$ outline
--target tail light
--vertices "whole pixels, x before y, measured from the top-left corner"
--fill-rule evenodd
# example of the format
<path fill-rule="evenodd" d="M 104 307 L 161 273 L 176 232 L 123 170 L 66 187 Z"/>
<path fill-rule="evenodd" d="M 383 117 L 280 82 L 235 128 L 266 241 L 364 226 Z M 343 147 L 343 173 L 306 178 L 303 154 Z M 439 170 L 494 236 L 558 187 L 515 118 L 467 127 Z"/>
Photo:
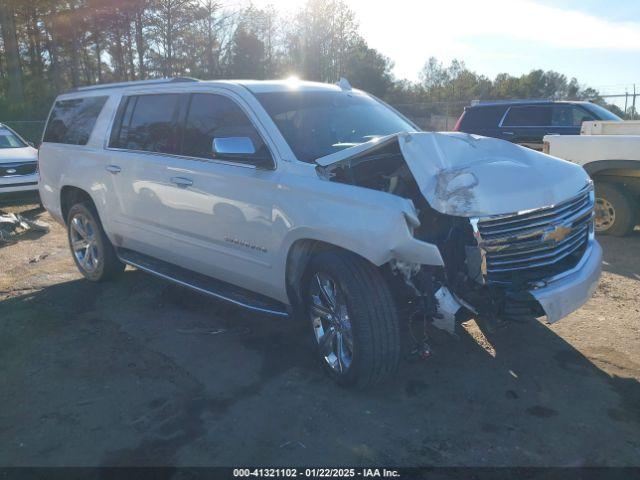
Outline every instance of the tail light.
<path fill-rule="evenodd" d="M 463 111 L 463 112 L 458 119 L 454 127 L 453 126 L 453 131 L 460 131 L 460 128 L 462 120 L 466 112 L 467 111 Z"/>

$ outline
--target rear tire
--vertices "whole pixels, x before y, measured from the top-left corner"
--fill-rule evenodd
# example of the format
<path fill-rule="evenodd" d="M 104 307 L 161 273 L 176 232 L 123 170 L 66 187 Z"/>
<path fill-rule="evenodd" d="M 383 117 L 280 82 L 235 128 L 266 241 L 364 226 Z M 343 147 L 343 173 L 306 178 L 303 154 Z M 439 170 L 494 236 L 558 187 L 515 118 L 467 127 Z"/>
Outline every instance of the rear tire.
<path fill-rule="evenodd" d="M 635 226 L 636 221 L 633 202 L 624 187 L 616 184 L 608 183 L 596 183 L 595 189 L 596 215 L 596 232 L 600 234 L 616 236 L 624 236 L 631 232 Z"/>
<path fill-rule="evenodd" d="M 70 209 L 67 218 L 67 229 L 69 244 L 75 264 L 84 277 L 93 282 L 105 281 L 116 277 L 124 271 L 125 266 L 118 258 L 114 248 L 104 231 L 94 206 L 90 202 L 74 204 Z"/>
<path fill-rule="evenodd" d="M 306 316 L 311 325 L 316 354 L 328 374 L 340 385 L 365 388 L 383 381 L 397 371 L 400 355 L 399 321 L 390 289 L 379 271 L 367 261 L 349 252 L 329 251 L 316 254 L 310 262 L 303 280 Z M 331 295 L 335 308 L 331 308 Z"/>

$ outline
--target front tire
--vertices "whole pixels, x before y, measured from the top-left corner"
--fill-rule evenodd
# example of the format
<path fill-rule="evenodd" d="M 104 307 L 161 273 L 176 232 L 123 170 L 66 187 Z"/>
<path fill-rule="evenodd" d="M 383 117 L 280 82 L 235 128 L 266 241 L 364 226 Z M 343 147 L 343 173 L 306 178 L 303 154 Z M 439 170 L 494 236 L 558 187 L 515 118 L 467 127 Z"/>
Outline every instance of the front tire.
<path fill-rule="evenodd" d="M 114 278 L 124 271 L 125 265 L 118 259 L 114 248 L 104 232 L 95 208 L 89 203 L 77 203 L 70 208 L 67 218 L 67 230 L 69 243 L 75 264 L 84 277 L 93 282 L 100 282 Z"/>
<path fill-rule="evenodd" d="M 371 386 L 385 380 L 397 370 L 400 356 L 400 341 L 398 317 L 390 289 L 379 271 L 367 261 L 349 252 L 330 251 L 317 254 L 312 258 L 304 279 L 304 294 L 307 317 L 311 324 L 316 353 L 325 370 L 338 384 L 360 388 Z"/>
<path fill-rule="evenodd" d="M 595 208 L 596 212 L 595 227 L 596 232 L 602 234 L 616 236 L 624 236 L 631 232 L 635 226 L 635 217 L 633 203 L 623 187 L 612 183 L 596 183 L 595 192 Z"/>

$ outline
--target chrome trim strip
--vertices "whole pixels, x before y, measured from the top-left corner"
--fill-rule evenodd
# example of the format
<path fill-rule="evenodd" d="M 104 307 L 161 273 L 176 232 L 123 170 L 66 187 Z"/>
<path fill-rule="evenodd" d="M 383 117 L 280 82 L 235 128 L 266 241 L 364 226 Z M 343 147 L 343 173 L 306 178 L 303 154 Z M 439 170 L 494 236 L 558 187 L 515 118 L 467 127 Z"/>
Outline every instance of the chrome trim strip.
<path fill-rule="evenodd" d="M 505 112 L 501 118 L 501 119 L 498 125 L 498 128 L 503 128 L 503 123 L 505 119 L 512 107 L 511 106 L 507 106 L 509 107 L 505 110 Z"/>
<path fill-rule="evenodd" d="M 37 172 L 31 172 L 33 173 L 23 174 L 18 174 L 0 175 L 0 179 L 5 179 L 18 178 L 32 176 L 37 174 Z"/>
<path fill-rule="evenodd" d="M 487 234 L 494 235 L 501 235 L 513 231 L 517 231 L 526 228 L 531 229 L 546 224 L 550 221 L 562 221 L 566 222 L 580 218 L 580 214 L 585 215 L 589 212 L 589 197 L 584 193 L 578 200 L 572 203 L 564 204 L 550 210 L 546 210 L 539 215 L 530 214 L 502 221 L 496 221 L 488 226 L 483 219 L 478 227 L 485 230 L 492 230 Z"/>
<path fill-rule="evenodd" d="M 23 183 L 12 183 L 0 184 L 0 188 L 10 188 L 14 187 L 33 186 L 37 186 L 39 182 L 25 182 Z"/>
<path fill-rule="evenodd" d="M 556 244 L 541 244 L 538 241 L 535 248 L 518 248 L 510 249 L 506 252 L 499 250 L 492 251 L 487 248 L 487 253 L 491 260 L 513 259 L 513 261 L 518 261 L 518 256 L 543 253 L 554 249 L 558 247 L 563 247 L 580 236 L 586 234 L 588 230 L 588 224 L 585 222 L 577 227 L 576 231 L 566 237 L 563 241 Z M 588 219 L 593 221 L 593 215 Z"/>
<path fill-rule="evenodd" d="M 532 107 L 537 108 L 553 108 L 555 105 L 553 101 L 548 104 L 539 104 L 541 105 L 530 104 L 510 105 L 505 112 L 500 121 L 497 128 L 573 128 L 573 129 L 582 127 L 579 125 L 504 125 L 504 120 L 506 119 L 507 115 L 512 108 L 528 108 Z M 578 107 L 578 105 L 568 104 L 568 106 L 574 106 Z M 587 111 L 586 113 L 588 113 L 593 117 L 592 113 Z"/>
<path fill-rule="evenodd" d="M 500 220 L 508 218 L 536 212 L 543 210 L 552 209 L 567 203 L 577 200 L 581 196 L 585 194 L 590 190 L 593 190 L 593 181 L 589 179 L 585 186 L 574 196 L 555 204 L 548 205 L 526 210 L 519 211 L 511 213 L 503 214 L 491 215 L 480 218 L 478 216 L 477 221 L 489 222 L 495 220 Z"/>
<path fill-rule="evenodd" d="M 489 262 L 492 264 L 487 267 L 487 272 L 497 274 L 519 271 L 531 268 L 536 268 L 551 265 L 560 261 L 574 252 L 584 245 L 584 238 L 578 238 L 570 244 L 563 247 L 553 254 L 541 259 L 527 260 L 519 260 L 518 263 L 522 263 L 526 261 L 530 261 L 530 265 L 512 265 L 516 262 L 508 262 L 504 263 L 498 262 Z"/>
<path fill-rule="evenodd" d="M 138 154 L 139 155 L 147 155 L 157 157 L 168 157 L 182 160 L 195 161 L 203 163 L 217 164 L 237 167 L 255 170 L 259 169 L 254 165 L 247 163 L 238 162 L 216 159 L 207 159 L 199 157 L 194 157 L 183 155 L 158 152 L 151 152 L 142 150 L 138 150 L 110 147 L 106 147 L 105 150 L 118 152 Z M 261 170 L 274 170 L 272 169 L 260 169 Z"/>
<path fill-rule="evenodd" d="M 104 150 L 108 150 L 129 153 L 148 154 L 166 156 L 186 160 L 198 161 L 207 163 L 218 164 L 248 168 L 256 170 L 277 170 L 279 165 L 278 159 L 273 153 L 274 149 L 277 150 L 277 143 L 270 137 L 268 128 L 263 125 L 252 110 L 246 105 L 246 101 L 241 97 L 231 90 L 220 85 L 215 85 L 211 89 L 201 90 L 202 89 L 184 91 L 162 90 L 156 91 L 145 89 L 139 91 L 135 90 L 123 92 L 120 96 L 110 118 L 107 130 L 104 134 L 102 145 Z M 159 94 L 168 94 L 173 93 L 180 95 L 204 94 L 219 95 L 229 99 L 241 109 L 247 117 L 269 151 L 273 164 L 273 168 L 259 168 L 252 164 L 244 162 L 218 159 L 209 159 L 178 154 L 172 154 L 128 149 L 110 146 L 111 136 L 112 131 L 115 126 L 116 117 L 121 104 L 126 97 Z"/>
<path fill-rule="evenodd" d="M 553 216 L 549 218 L 543 223 L 538 221 L 526 229 L 527 225 L 513 228 L 505 229 L 487 233 L 479 232 L 483 236 L 483 240 L 486 245 L 490 246 L 498 241 L 503 241 L 510 238 L 520 240 L 537 236 L 544 233 L 544 226 L 551 223 L 572 224 L 579 222 L 584 223 L 593 216 L 593 204 L 589 204 L 584 207 L 570 216 L 555 218 Z"/>
<path fill-rule="evenodd" d="M 16 161 L 12 162 L 0 163 L 0 167 L 4 168 L 8 167 L 12 167 L 26 165 L 33 165 L 37 164 L 37 161 L 33 160 L 29 160 L 27 161 Z"/>
<path fill-rule="evenodd" d="M 212 297 L 235 305 L 249 310 L 281 317 L 286 317 L 290 316 L 287 312 L 272 310 L 251 305 L 226 297 L 223 295 L 202 288 L 177 279 L 173 277 L 163 274 L 145 266 L 141 265 L 118 254 L 118 258 L 123 262 L 160 278 Z"/>

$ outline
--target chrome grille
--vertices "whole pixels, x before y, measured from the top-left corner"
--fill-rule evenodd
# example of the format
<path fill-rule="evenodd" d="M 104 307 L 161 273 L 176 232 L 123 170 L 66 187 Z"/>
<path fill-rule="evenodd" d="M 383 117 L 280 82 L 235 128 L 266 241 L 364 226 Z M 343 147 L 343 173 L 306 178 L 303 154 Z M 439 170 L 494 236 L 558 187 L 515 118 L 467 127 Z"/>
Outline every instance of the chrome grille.
<path fill-rule="evenodd" d="M 22 176 L 31 174 L 36 173 L 37 167 L 37 162 L 32 161 L 30 162 L 26 162 L 6 163 L 0 164 L 0 178 L 3 177 Z"/>
<path fill-rule="evenodd" d="M 576 196 L 555 206 L 538 209 L 513 215 L 474 219 L 472 223 L 477 242 L 481 250 L 483 277 L 487 283 L 508 285 L 517 281 L 526 282 L 541 280 L 572 267 L 588 243 L 593 231 L 594 199 L 592 186 L 588 185 Z"/>

